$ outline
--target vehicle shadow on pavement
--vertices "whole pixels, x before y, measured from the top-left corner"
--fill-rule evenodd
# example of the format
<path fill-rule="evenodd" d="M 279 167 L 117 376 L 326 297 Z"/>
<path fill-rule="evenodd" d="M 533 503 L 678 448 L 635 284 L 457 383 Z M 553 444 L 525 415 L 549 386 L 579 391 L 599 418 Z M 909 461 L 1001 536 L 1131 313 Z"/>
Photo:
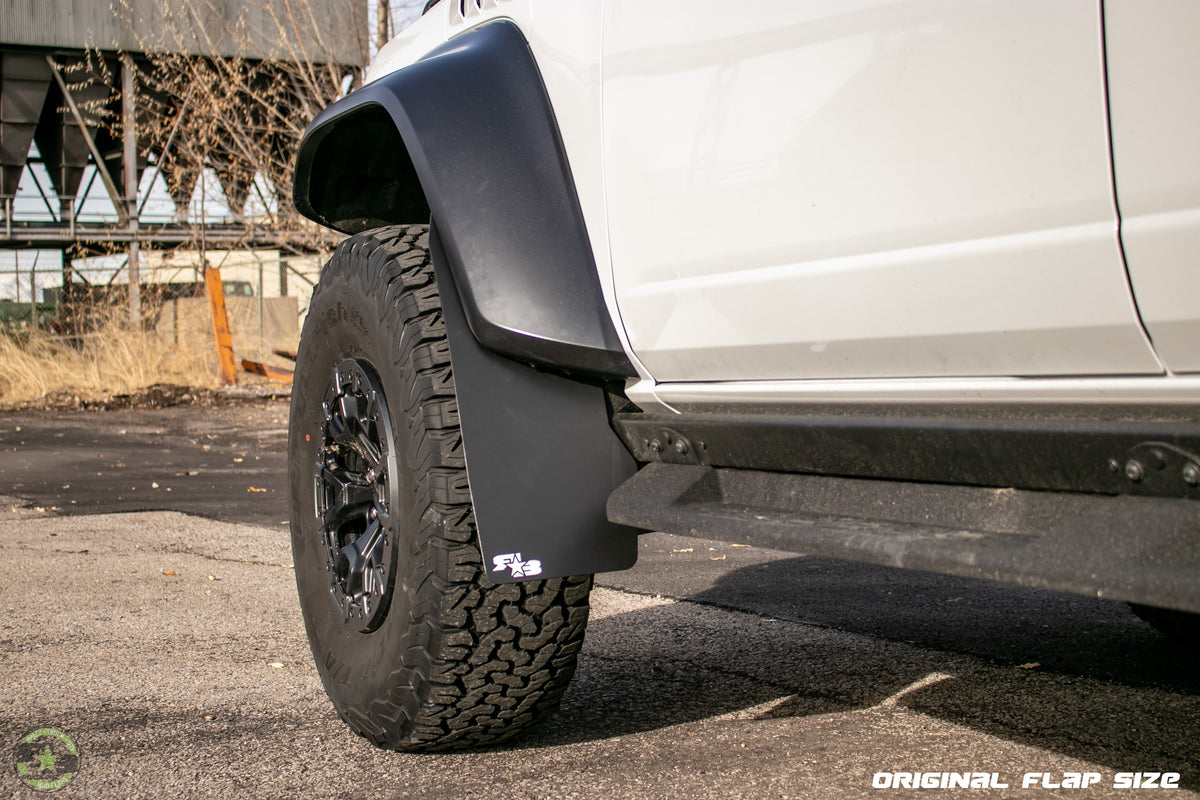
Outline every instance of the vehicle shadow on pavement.
<path fill-rule="evenodd" d="M 557 718 L 518 745 L 535 747 L 604 739 L 702 721 L 767 720 L 844 713 L 886 707 L 903 709 L 1044 751 L 1124 770 L 1180 771 L 1183 787 L 1200 788 L 1200 679 L 1192 654 L 1170 643 L 1117 602 L 820 558 L 790 558 L 740 568 L 692 597 L 597 619 L 591 624 L 579 671 Z"/>
<path fill-rule="evenodd" d="M 1200 695 L 1200 671 L 1193 668 L 1195 653 L 1175 645 L 1131 612 L 1122 602 L 980 580 L 818 557 L 794 557 L 748 565 L 720 577 L 710 589 L 690 595 L 689 601 L 935 649 L 976 656 L 1001 665 L 1017 666 L 1037 662 L 1040 669 L 1110 680 L 1133 686 L 1155 686 Z"/>

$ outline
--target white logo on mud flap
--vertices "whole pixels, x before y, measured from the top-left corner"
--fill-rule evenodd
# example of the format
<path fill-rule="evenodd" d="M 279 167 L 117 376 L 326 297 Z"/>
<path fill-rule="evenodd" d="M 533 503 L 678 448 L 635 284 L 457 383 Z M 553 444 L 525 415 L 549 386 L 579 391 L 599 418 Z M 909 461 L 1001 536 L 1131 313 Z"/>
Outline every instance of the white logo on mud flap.
<path fill-rule="evenodd" d="M 512 553 L 493 556 L 493 571 L 502 572 L 507 569 L 511 569 L 511 576 L 515 578 L 532 577 L 542 574 L 542 566 L 540 560 L 522 561 L 522 553 Z"/>

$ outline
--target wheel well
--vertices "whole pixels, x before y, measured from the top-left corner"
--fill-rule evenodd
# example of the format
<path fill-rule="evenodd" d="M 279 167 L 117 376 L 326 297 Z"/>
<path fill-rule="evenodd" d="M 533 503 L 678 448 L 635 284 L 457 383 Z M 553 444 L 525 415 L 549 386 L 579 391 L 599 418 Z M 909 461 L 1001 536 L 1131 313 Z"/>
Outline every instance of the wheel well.
<path fill-rule="evenodd" d="M 430 209 L 406 146 L 389 113 L 379 104 L 364 104 L 345 114 L 319 142 L 312 157 L 307 199 L 313 212 L 331 226 L 343 231 L 353 233 L 390 224 L 428 222 Z"/>

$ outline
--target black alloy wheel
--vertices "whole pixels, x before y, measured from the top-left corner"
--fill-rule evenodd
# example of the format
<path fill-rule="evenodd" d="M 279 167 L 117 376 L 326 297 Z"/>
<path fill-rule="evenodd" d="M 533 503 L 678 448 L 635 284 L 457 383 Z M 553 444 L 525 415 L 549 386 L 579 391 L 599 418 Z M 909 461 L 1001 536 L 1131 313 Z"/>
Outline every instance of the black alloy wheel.
<path fill-rule="evenodd" d="M 394 537 L 390 534 L 391 510 L 399 502 L 392 476 L 399 472 L 395 460 L 396 447 L 386 401 L 372 366 L 364 360 L 346 359 L 333 370 L 325 394 L 320 448 L 314 467 L 315 512 L 322 522 L 327 552 L 326 567 L 331 575 L 330 596 L 346 624 L 354 624 L 364 633 L 376 630 L 386 617 L 390 603 L 395 557 Z"/>

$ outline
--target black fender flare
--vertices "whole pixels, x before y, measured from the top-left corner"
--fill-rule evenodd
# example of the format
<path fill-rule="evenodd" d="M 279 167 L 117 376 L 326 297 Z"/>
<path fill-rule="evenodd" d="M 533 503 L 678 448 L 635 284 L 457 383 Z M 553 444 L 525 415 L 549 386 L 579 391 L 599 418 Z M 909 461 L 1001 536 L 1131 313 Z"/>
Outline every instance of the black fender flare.
<path fill-rule="evenodd" d="M 551 105 L 533 55 L 522 33 L 511 21 L 498 20 L 468 31 L 430 52 L 421 60 L 369 84 L 331 105 L 312 122 L 301 141 L 294 176 L 293 200 L 298 211 L 318 223 L 350 234 L 384 225 L 436 220 L 471 330 L 483 347 L 518 360 L 560 371 L 616 378 L 636 376 L 608 314 L 574 183 Z"/>

